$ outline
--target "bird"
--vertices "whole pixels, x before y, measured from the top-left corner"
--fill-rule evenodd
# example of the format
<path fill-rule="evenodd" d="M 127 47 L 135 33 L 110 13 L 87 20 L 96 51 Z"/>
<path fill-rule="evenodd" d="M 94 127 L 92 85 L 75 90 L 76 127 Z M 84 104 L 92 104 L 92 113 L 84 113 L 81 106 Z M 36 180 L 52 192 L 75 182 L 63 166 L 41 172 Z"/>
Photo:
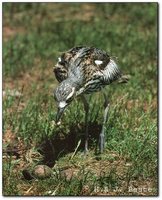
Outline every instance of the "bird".
<path fill-rule="evenodd" d="M 127 77 L 124 77 L 116 62 L 114 58 L 113 58 L 105 51 L 100 49 L 93 46 L 76 46 L 64 52 L 62 52 L 56 64 L 53 69 L 54 74 L 59 84 L 54 91 L 54 97 L 57 104 L 58 110 L 56 116 L 56 124 L 59 124 L 61 118 L 65 110 L 75 98 L 80 97 L 83 103 L 85 112 L 85 155 L 88 151 L 88 136 L 89 138 L 88 129 L 88 124 L 89 104 L 86 97 L 89 94 L 100 91 L 104 91 L 103 88 L 108 85 L 117 80 L 119 80 L 122 82 L 127 82 Z M 105 133 L 107 118 L 108 118 L 109 102 L 107 92 L 103 92 L 104 98 L 104 114 L 102 128 L 101 132 L 99 135 L 99 149 L 101 153 L 104 151 L 105 145 Z"/>

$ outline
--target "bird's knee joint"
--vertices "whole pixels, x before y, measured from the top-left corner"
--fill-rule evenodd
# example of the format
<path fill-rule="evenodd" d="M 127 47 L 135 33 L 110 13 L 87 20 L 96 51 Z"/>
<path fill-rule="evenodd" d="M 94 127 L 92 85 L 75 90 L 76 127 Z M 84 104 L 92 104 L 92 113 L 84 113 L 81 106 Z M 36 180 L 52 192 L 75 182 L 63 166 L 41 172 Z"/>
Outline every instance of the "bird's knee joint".
<path fill-rule="evenodd" d="M 100 135 L 100 139 L 106 138 L 105 137 L 104 133 L 101 133 Z"/>

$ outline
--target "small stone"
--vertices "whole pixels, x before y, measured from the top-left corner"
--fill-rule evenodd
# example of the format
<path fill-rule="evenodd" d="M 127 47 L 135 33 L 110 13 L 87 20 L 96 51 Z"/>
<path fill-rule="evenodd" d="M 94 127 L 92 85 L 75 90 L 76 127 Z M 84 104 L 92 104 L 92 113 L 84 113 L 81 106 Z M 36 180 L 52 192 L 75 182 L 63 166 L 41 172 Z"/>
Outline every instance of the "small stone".
<path fill-rule="evenodd" d="M 52 175 L 52 171 L 51 168 L 50 168 L 46 165 L 39 165 L 35 166 L 32 173 L 35 178 L 44 179 L 44 178 L 48 178 Z"/>
<path fill-rule="evenodd" d="M 129 162 L 124 165 L 128 167 L 132 166 L 132 163 L 129 163 Z"/>
<path fill-rule="evenodd" d="M 62 176 L 60 177 L 67 179 L 65 180 L 70 181 L 72 178 L 74 173 L 72 169 L 67 169 L 62 171 L 61 171 L 60 175 Z"/>

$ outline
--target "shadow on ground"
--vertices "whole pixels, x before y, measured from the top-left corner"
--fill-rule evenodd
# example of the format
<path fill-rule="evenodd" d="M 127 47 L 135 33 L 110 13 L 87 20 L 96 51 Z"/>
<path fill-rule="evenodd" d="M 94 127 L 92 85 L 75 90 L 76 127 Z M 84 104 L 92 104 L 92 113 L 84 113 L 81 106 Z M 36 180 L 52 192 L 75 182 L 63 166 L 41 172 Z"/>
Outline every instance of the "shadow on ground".
<path fill-rule="evenodd" d="M 78 150 L 83 151 L 84 151 L 84 143 L 85 139 L 84 137 L 84 133 L 85 127 L 84 129 L 84 124 L 83 124 L 79 126 L 75 125 L 72 125 L 69 129 L 69 134 L 63 135 L 62 135 L 59 133 L 55 133 L 55 136 L 49 138 L 41 143 L 38 148 L 40 153 L 42 154 L 44 158 L 41 164 L 44 164 L 50 166 L 48 167 L 53 167 L 55 163 L 55 161 L 59 159 L 60 157 L 64 156 L 69 153 L 74 152 L 74 151 L 77 146 L 79 140 L 81 139 L 81 143 L 78 149 Z M 91 123 L 90 123 L 88 128 L 89 130 L 89 148 L 95 148 L 97 151 L 97 147 L 99 136 L 99 134 L 101 130 L 101 125 L 95 122 Z"/>

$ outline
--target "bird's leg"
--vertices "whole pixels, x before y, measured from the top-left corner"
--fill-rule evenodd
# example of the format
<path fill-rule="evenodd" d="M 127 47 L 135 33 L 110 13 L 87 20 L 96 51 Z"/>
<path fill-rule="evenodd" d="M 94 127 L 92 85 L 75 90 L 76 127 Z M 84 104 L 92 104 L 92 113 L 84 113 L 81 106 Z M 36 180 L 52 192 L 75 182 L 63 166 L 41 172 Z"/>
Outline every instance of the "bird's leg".
<path fill-rule="evenodd" d="M 109 104 L 108 98 L 106 93 L 105 92 L 103 93 L 104 97 L 104 115 L 102 128 L 101 132 L 99 136 L 99 147 L 100 153 L 102 153 L 104 149 L 105 145 L 105 131 L 106 127 L 105 126 L 108 118 Z"/>
<path fill-rule="evenodd" d="M 88 132 L 88 123 L 89 109 L 89 105 L 86 98 L 84 98 L 86 97 L 82 95 L 81 98 L 84 105 L 85 115 L 85 155 L 88 151 L 88 135 L 89 137 Z"/>

